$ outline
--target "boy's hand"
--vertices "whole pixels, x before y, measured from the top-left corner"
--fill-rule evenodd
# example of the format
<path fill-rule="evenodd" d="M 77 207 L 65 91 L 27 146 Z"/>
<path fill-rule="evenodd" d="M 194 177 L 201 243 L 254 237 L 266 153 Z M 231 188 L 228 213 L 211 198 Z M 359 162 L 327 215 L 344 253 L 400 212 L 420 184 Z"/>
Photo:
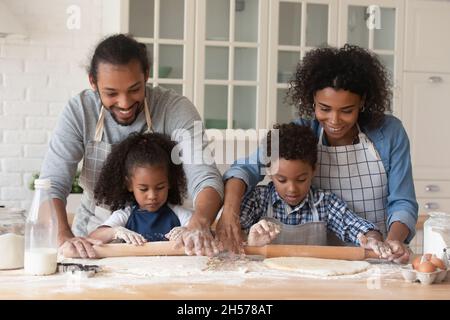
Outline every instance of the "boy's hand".
<path fill-rule="evenodd" d="M 280 227 L 276 224 L 272 222 L 263 219 L 258 222 L 251 227 L 249 233 L 247 242 L 249 246 L 263 246 L 269 243 L 276 238 L 280 231 Z"/>
<path fill-rule="evenodd" d="M 374 251 L 379 257 L 383 259 L 387 259 L 392 256 L 392 252 L 390 246 L 381 240 L 372 236 L 365 234 L 367 235 L 365 235 L 361 233 L 358 235 L 358 239 L 360 243 L 360 246 L 366 249 L 370 249 Z"/>
<path fill-rule="evenodd" d="M 115 233 L 114 234 L 114 239 L 120 239 L 125 241 L 126 243 L 131 244 L 138 245 L 142 245 L 146 242 L 147 242 L 145 238 L 140 234 L 123 227 L 114 227 L 113 229 Z"/>

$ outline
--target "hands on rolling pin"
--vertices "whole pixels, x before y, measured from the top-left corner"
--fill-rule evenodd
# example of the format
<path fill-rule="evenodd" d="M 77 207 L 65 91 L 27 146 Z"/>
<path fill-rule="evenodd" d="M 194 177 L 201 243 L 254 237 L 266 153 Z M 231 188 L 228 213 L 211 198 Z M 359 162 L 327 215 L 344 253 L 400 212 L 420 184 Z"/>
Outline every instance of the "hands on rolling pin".
<path fill-rule="evenodd" d="M 372 250 L 382 259 L 387 259 L 388 261 L 392 261 L 396 263 L 407 263 L 409 260 L 410 249 L 399 241 L 393 240 L 387 240 L 383 241 L 380 233 L 376 231 L 370 231 L 364 235 L 362 234 L 358 235 L 358 239 L 361 247 Z"/>
<path fill-rule="evenodd" d="M 175 241 L 175 248 L 179 248 L 184 245 L 186 255 L 202 255 L 213 256 L 219 254 L 219 246 L 217 240 L 215 240 L 209 228 L 204 229 L 200 228 L 179 227 L 175 227 L 168 233 L 164 236 L 171 241 Z"/>

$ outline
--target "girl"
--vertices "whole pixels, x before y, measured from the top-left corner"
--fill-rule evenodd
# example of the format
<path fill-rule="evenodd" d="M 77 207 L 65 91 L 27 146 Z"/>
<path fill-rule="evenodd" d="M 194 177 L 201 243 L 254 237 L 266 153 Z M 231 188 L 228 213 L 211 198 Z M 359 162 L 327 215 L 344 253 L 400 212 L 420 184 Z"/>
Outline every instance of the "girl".
<path fill-rule="evenodd" d="M 116 239 L 137 245 L 141 245 L 148 241 L 159 241 L 166 240 L 164 236 L 174 228 L 187 225 L 192 213 L 181 207 L 182 199 L 186 192 L 186 180 L 182 164 L 175 165 L 171 160 L 171 152 L 176 144 L 163 134 L 155 133 L 140 134 L 134 133 L 113 148 L 102 170 L 94 191 L 95 197 L 98 203 L 108 205 L 114 211 L 106 221 L 88 236 L 106 243 Z"/>
<path fill-rule="evenodd" d="M 318 139 L 318 168 L 313 184 L 318 188 L 335 193 L 347 202 L 350 208 L 360 216 L 374 223 L 381 231 L 392 252 L 391 260 L 405 264 L 409 259 L 410 252 L 406 244 L 414 237 L 418 211 L 418 206 L 415 195 L 408 137 L 400 121 L 392 115 L 385 115 L 385 111 L 389 108 L 391 94 L 389 77 L 384 67 L 375 54 L 356 46 L 346 45 L 341 48 L 320 48 L 309 51 L 298 65 L 289 93 L 293 103 L 297 106 L 301 118 L 296 123 L 311 126 Z M 263 177 L 259 174 L 261 165 L 235 164 L 225 173 L 226 187 L 224 209 L 216 229 L 219 239 L 223 240 L 226 247 L 236 250 L 240 248 L 241 241 L 239 231 L 239 214 L 240 200 L 246 191 L 250 191 Z"/>

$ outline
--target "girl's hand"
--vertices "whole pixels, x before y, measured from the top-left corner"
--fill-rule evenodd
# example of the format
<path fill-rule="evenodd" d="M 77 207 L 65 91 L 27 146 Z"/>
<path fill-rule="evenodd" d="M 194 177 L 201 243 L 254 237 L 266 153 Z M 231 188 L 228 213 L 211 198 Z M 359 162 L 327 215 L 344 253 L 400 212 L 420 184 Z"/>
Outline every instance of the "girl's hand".
<path fill-rule="evenodd" d="M 412 252 L 410 248 L 405 244 L 404 243 L 397 240 L 386 240 L 385 242 L 390 248 L 392 253 L 388 260 L 400 264 L 405 264 L 409 262 L 410 256 Z"/>
<path fill-rule="evenodd" d="M 389 245 L 381 240 L 371 236 L 367 236 L 362 233 L 358 235 L 358 239 L 360 243 L 360 246 L 366 249 L 370 249 L 374 251 L 379 257 L 379 258 L 386 259 L 390 259 L 388 258 L 392 256 L 392 251 Z"/>
<path fill-rule="evenodd" d="M 276 224 L 272 222 L 262 219 L 257 223 L 253 225 L 250 229 L 247 242 L 251 246 L 263 246 L 269 243 L 275 239 L 280 232 L 280 227 Z"/>
<path fill-rule="evenodd" d="M 142 245 L 146 242 L 147 242 L 145 238 L 140 234 L 123 227 L 114 227 L 113 229 L 115 233 L 114 234 L 114 239 L 120 239 L 125 241 L 126 243 L 136 245 Z"/>

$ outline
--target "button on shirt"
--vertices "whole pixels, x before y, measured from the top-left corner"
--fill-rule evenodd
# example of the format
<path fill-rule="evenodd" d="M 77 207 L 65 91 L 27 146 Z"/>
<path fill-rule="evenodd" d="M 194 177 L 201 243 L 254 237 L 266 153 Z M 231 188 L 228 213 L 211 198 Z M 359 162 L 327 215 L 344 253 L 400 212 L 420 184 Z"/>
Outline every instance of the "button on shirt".
<path fill-rule="evenodd" d="M 313 214 L 311 209 L 314 203 L 319 214 L 319 220 L 327 222 L 327 228 L 336 234 L 341 240 L 359 245 L 357 237 L 359 233 L 366 233 L 371 230 L 378 230 L 374 224 L 358 216 L 350 210 L 345 202 L 334 194 L 319 189 L 311 188 L 311 192 L 307 196 L 302 202 L 293 208 L 282 199 L 277 192 L 272 181 L 268 185 L 262 186 L 258 186 L 249 193 L 243 200 L 241 207 L 240 223 L 243 229 L 247 230 L 262 218 L 267 216 L 268 206 L 272 205 L 274 218 L 285 224 L 295 225 L 313 222 Z"/>

